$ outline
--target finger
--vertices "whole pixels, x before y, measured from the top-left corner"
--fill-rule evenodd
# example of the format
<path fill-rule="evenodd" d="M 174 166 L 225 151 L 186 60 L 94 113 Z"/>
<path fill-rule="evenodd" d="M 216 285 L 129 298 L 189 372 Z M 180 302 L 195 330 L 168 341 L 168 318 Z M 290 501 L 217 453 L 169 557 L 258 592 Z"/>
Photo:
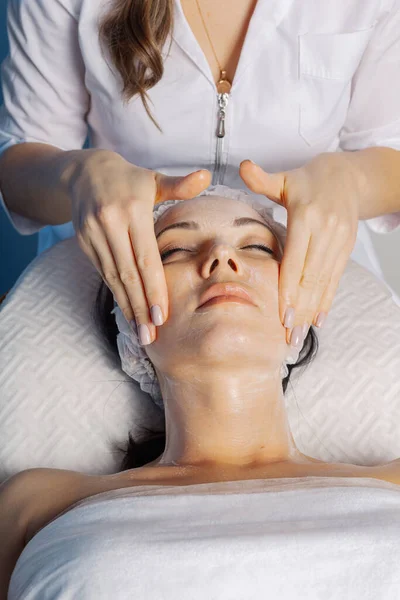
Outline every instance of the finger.
<path fill-rule="evenodd" d="M 332 306 L 340 281 L 345 270 L 352 250 L 352 245 L 349 251 L 349 247 L 341 253 L 337 259 L 333 269 L 330 281 L 323 294 L 316 310 L 316 317 L 314 320 L 314 325 L 318 326 L 316 323 L 318 315 L 321 313 L 325 315 L 324 321 L 325 320 Z"/>
<path fill-rule="evenodd" d="M 128 231 L 116 237 L 115 233 L 116 227 L 113 228 L 113 233 L 103 231 L 99 225 L 96 230 L 94 225 L 92 243 L 100 259 L 103 271 L 104 280 L 112 291 L 118 304 L 129 322 L 134 318 L 138 326 L 145 323 L 148 328 L 147 344 L 155 339 L 155 329 L 150 319 L 147 305 L 142 285 L 135 261 Z M 143 337 L 140 342 L 145 342 Z M 121 273 L 124 280 L 121 279 Z"/>
<path fill-rule="evenodd" d="M 149 307 L 151 318 L 154 318 L 154 325 L 160 325 L 166 321 L 168 316 L 168 290 L 165 277 L 164 269 L 155 235 L 152 216 L 143 215 L 140 221 L 137 215 L 132 217 L 129 229 L 130 237 L 135 256 L 135 260 L 142 284 L 147 307 Z M 162 323 L 157 320 L 157 316 L 161 312 Z"/>
<path fill-rule="evenodd" d="M 147 343 L 151 343 L 155 338 L 155 328 L 152 322 L 141 277 L 136 262 L 129 231 L 124 231 L 116 237 L 115 232 L 119 229 L 116 223 L 113 225 L 109 222 L 104 229 L 96 239 L 99 248 L 100 244 L 104 255 L 106 254 L 106 245 L 109 249 L 108 255 L 105 259 L 111 272 L 111 278 L 113 283 L 113 287 L 119 291 L 122 288 L 125 294 L 128 299 L 128 303 L 131 308 L 131 313 L 140 331 L 142 344 Z M 141 325 L 146 325 L 147 329 L 140 328 Z M 109 281 L 110 275 L 105 278 Z"/>
<path fill-rule="evenodd" d="M 86 241 L 81 234 L 77 234 L 82 249 L 92 262 L 101 276 L 104 282 L 113 294 L 117 303 L 129 323 L 133 318 L 133 314 L 129 299 L 123 287 L 123 286 L 112 288 L 105 278 L 104 270 L 102 262 L 103 262 L 95 248 L 92 244 L 89 237 Z"/>
<path fill-rule="evenodd" d="M 258 165 L 249 160 L 244 160 L 240 165 L 239 172 L 241 177 L 249 189 L 255 193 L 264 195 L 281 205 L 286 206 L 286 172 L 272 173 L 267 173 Z"/>
<path fill-rule="evenodd" d="M 192 198 L 196 196 L 206 189 L 211 184 L 211 172 L 205 169 L 202 169 L 184 176 L 170 176 L 156 172 L 155 175 L 157 188 L 156 193 L 155 204 L 171 199 L 183 200 Z"/>
<path fill-rule="evenodd" d="M 338 258 L 343 255 L 349 257 L 355 242 L 356 232 L 351 232 L 351 228 L 347 221 L 338 224 L 336 219 L 332 219 L 319 229 L 318 236 L 312 235 L 303 273 L 299 285 L 300 292 L 297 301 L 295 324 L 316 324 L 322 297 L 332 280 L 332 276 L 337 265 Z"/>
<path fill-rule="evenodd" d="M 311 234 L 305 222 L 301 217 L 299 213 L 295 215 L 292 213 L 288 214 L 287 229 L 287 234 L 284 251 L 279 272 L 279 314 L 282 324 L 286 327 L 285 322 L 286 310 L 290 307 L 295 308 L 297 302 L 299 282 L 302 274 Z"/>
<path fill-rule="evenodd" d="M 103 279 L 103 275 L 101 263 L 94 248 L 93 247 L 89 239 L 86 240 L 82 234 L 77 231 L 76 236 L 80 247 L 85 254 L 90 260 L 93 264 Z"/>
<path fill-rule="evenodd" d="M 311 325 L 315 319 L 317 310 L 324 292 L 329 284 L 337 258 L 342 249 L 333 233 L 324 232 L 320 236 L 313 235 L 311 236 L 303 271 L 299 283 L 299 288 L 295 311 L 294 327 L 298 326 Z"/>

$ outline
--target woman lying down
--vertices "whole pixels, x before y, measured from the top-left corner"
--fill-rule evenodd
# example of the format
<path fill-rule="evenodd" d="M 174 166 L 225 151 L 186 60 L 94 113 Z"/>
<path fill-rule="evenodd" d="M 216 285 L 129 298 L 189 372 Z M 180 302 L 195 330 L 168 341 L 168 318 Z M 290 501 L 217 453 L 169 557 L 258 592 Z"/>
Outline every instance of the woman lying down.
<path fill-rule="evenodd" d="M 215 600 L 287 599 L 391 599 L 400 595 L 400 461 L 372 467 L 326 463 L 303 454 L 297 448 L 289 428 L 284 396 L 292 369 L 311 361 L 317 349 L 317 339 L 312 327 L 298 348 L 288 347 L 278 312 L 278 271 L 285 239 L 285 229 L 273 220 L 269 210 L 256 204 L 251 195 L 230 191 L 234 197 L 202 196 L 183 202 L 168 201 L 154 209 L 155 228 L 169 292 L 169 319 L 157 331 L 157 340 L 143 347 L 105 286 L 98 298 L 108 336 L 122 359 L 122 367 L 146 389 L 165 413 L 165 431 L 136 443 L 131 439 L 121 472 L 106 476 L 92 476 L 64 470 L 31 469 L 9 479 L 1 488 L 1 599 L 10 599 L 66 599 Z"/>

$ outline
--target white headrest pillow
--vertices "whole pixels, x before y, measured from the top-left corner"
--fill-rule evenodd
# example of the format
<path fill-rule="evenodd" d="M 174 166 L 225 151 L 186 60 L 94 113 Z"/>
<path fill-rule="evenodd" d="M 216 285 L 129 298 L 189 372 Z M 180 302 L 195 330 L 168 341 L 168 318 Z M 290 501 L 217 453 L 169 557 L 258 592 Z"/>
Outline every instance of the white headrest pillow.
<path fill-rule="evenodd" d="M 17 472 L 34 467 L 64 468 L 94 474 L 119 472 L 122 457 L 117 447 L 126 446 L 129 430 L 135 435 L 135 425 L 145 425 L 161 430 L 164 421 L 162 412 L 121 369 L 95 325 L 91 315 L 100 279 L 93 266 L 80 249 L 75 237 L 70 238 L 47 250 L 28 266 L 0 308 L 0 481 Z M 293 370 L 285 396 L 291 429 L 298 448 L 306 454 L 328 462 L 337 461 L 365 465 L 387 462 L 400 456 L 400 309 L 393 301 L 387 288 L 367 270 L 350 260 L 341 281 L 331 310 L 323 329 L 317 330 L 320 346 L 317 356 L 309 366 Z"/>

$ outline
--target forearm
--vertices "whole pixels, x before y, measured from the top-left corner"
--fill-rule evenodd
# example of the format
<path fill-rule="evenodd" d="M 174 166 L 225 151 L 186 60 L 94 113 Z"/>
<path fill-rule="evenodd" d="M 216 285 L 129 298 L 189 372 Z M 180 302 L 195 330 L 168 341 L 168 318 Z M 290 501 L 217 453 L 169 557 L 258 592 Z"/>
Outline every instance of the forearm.
<path fill-rule="evenodd" d="M 360 192 L 360 209 L 359 216 L 360 220 L 373 218 L 385 214 L 400 212 L 400 151 L 385 147 L 371 147 L 359 151 L 338 153 L 337 156 L 342 157 L 350 167 L 355 169 L 355 175 L 357 179 Z"/>
<path fill-rule="evenodd" d="M 50 145 L 35 143 L 22 143 L 11 147 L 0 157 L 0 188 L 6 206 L 12 211 L 23 216 L 33 219 L 45 225 L 58 225 L 71 221 L 71 207 L 66 179 L 64 175 L 72 164 L 79 159 L 86 150 L 64 151 Z"/>

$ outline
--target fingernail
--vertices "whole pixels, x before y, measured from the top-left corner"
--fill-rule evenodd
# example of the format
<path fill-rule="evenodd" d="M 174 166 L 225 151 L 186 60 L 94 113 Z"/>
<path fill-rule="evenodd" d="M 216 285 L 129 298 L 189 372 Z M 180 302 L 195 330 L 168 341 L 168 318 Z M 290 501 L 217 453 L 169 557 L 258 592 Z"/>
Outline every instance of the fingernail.
<path fill-rule="evenodd" d="M 327 316 L 328 315 L 324 312 L 320 312 L 319 314 L 318 312 L 317 318 L 315 324 L 317 327 L 321 328 L 323 325 Z"/>
<path fill-rule="evenodd" d="M 291 336 L 291 341 L 290 339 L 291 346 L 296 347 L 300 346 L 303 340 L 303 336 L 302 331 L 303 328 L 300 324 L 293 329 Z"/>
<path fill-rule="evenodd" d="M 284 323 L 284 327 L 288 328 L 292 327 L 294 323 L 295 313 L 295 309 L 292 307 L 287 307 L 286 311 L 285 312 Z"/>
<path fill-rule="evenodd" d="M 140 326 L 139 324 L 138 330 L 139 338 L 141 345 L 147 345 L 151 343 L 151 340 L 149 328 L 145 324 L 141 324 Z"/>
<path fill-rule="evenodd" d="M 154 325 L 159 326 L 163 324 L 163 318 L 161 308 L 159 305 L 153 305 L 151 308 L 151 314 L 152 320 Z"/>
<path fill-rule="evenodd" d="M 308 332 L 310 325 L 309 326 L 307 322 L 305 323 L 304 323 L 302 332 L 303 334 L 303 338 L 304 340 Z"/>

